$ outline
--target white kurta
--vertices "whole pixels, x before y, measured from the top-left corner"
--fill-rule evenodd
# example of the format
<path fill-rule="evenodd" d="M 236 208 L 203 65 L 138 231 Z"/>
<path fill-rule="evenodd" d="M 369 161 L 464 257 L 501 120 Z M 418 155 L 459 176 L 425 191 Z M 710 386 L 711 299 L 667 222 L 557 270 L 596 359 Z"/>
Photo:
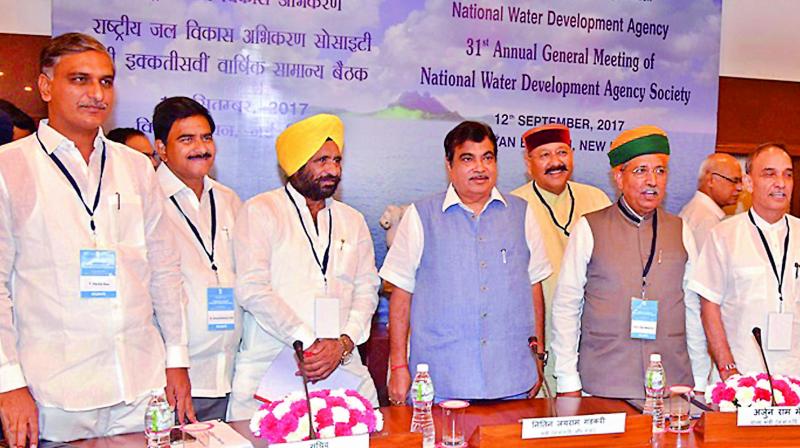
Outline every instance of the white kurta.
<path fill-rule="evenodd" d="M 200 198 L 173 173 L 165 163 L 157 169 L 157 176 L 166 199 L 165 208 L 181 258 L 181 269 L 184 293 L 188 300 L 187 306 L 189 335 L 190 377 L 193 397 L 224 397 L 231 389 L 235 355 L 241 338 L 242 326 L 241 308 L 235 304 L 235 326 L 234 330 L 212 331 L 208 329 L 208 312 L 207 287 L 235 287 L 235 275 L 233 253 L 233 230 L 237 213 L 242 202 L 234 191 L 208 177 L 204 178 L 204 187 Z M 209 194 L 213 191 L 216 212 L 216 231 L 213 254 L 217 272 L 213 271 L 206 251 L 212 251 L 211 232 L 211 203 Z M 191 229 L 181 210 L 197 229 L 203 241 L 202 246 Z M 170 198 L 174 198 L 180 207 L 180 212 Z"/>
<path fill-rule="evenodd" d="M 745 212 L 724 221 L 713 228 L 690 279 L 689 288 L 704 298 L 720 305 L 723 323 L 728 342 L 739 371 L 744 373 L 765 371 L 752 331 L 755 326 L 761 327 L 766 356 L 772 374 L 800 375 L 800 281 L 796 264 L 800 262 L 800 219 L 787 215 L 790 235 L 783 288 L 783 312 L 794 314 L 792 333 L 792 349 L 788 351 L 769 350 L 766 346 L 768 313 L 779 312 L 780 305 L 777 280 L 758 232 Z M 766 237 L 779 271 L 783 256 L 783 246 L 787 228 L 783 219 L 773 224 L 767 223 L 753 211 L 753 218 Z M 718 372 L 714 368 L 713 377 L 715 382 L 719 380 Z"/>
<path fill-rule="evenodd" d="M 689 202 L 680 211 L 679 215 L 692 231 L 698 250 L 702 249 L 704 243 L 710 232 L 713 227 L 723 220 L 725 213 L 709 196 L 699 191 L 697 191 Z"/>
<path fill-rule="evenodd" d="M 165 367 L 189 367 L 178 253 L 164 211 L 164 200 L 150 161 L 143 155 L 98 134 L 87 165 L 75 144 L 42 121 L 37 132 L 44 149 L 35 134 L 7 145 L 0 150 L 0 346 L 0 393 L 28 385 L 37 404 L 72 411 L 82 411 L 136 402 L 151 391 L 165 386 Z M 81 299 L 80 290 L 80 250 L 94 248 L 116 251 L 116 298 Z M 91 209 L 99 183 L 103 146 L 108 154 L 95 216 L 96 238 L 90 228 L 90 217 L 74 189 L 48 154 L 54 154 L 70 173 Z"/>
<path fill-rule="evenodd" d="M 340 313 L 341 333 L 348 335 L 357 346 L 369 338 L 371 320 L 377 305 L 379 280 L 375 266 L 373 243 L 364 218 L 358 211 L 336 200 L 327 200 L 325 208 L 318 212 L 316 228 L 303 196 L 287 184 L 288 189 L 299 208 L 309 236 L 304 231 L 295 208 L 283 187 L 256 196 L 245 203 L 238 216 L 234 233 L 234 245 L 237 273 L 236 297 L 245 312 L 242 344 L 236 360 L 232 394 L 228 419 L 248 419 L 261 403 L 253 398 L 260 381 L 272 362 L 281 350 L 292 345 L 293 341 L 301 340 L 307 348 L 314 342 L 314 299 L 326 295 L 340 298 Z M 358 391 L 377 406 L 377 393 L 369 373 L 355 350 L 351 363 L 341 367 L 363 379 Z M 328 244 L 329 210 L 332 218 L 332 232 L 329 265 L 327 271 L 327 295 L 323 276 L 309 244 L 309 237 L 321 260 Z"/>

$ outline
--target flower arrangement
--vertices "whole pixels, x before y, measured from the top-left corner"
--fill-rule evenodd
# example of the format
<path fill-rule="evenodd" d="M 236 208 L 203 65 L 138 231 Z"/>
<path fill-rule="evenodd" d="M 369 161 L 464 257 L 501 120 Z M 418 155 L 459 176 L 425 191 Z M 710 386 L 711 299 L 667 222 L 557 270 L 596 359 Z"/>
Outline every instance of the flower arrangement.
<path fill-rule="evenodd" d="M 321 439 L 364 434 L 379 431 L 383 428 L 383 417 L 380 411 L 373 408 L 370 402 L 354 390 L 336 389 L 314 391 L 309 394 L 315 431 Z M 254 435 L 271 443 L 284 443 L 308 440 L 309 428 L 305 395 L 301 392 L 294 392 L 279 400 L 266 403 L 251 417 L 250 428 Z"/>
<path fill-rule="evenodd" d="M 763 408 L 771 405 L 771 395 L 768 377 L 766 373 L 746 375 L 733 375 L 726 380 L 716 384 L 710 395 L 705 395 L 708 402 L 718 405 L 721 412 L 734 412 L 741 407 L 750 407 Z M 800 405 L 800 379 L 781 375 L 772 375 L 772 386 L 774 390 L 776 405 L 781 406 L 791 406 L 796 407 Z"/>

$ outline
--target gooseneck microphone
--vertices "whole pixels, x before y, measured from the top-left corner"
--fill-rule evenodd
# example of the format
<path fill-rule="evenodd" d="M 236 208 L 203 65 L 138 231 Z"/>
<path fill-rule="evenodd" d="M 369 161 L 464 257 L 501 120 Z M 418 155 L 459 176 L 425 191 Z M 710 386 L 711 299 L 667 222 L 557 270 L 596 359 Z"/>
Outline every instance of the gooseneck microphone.
<path fill-rule="evenodd" d="M 761 331 L 760 327 L 753 327 L 752 332 L 760 351 L 761 356 L 768 376 L 769 386 L 770 384 L 771 402 L 772 406 L 776 406 L 776 402 L 772 382 L 772 378 L 763 348 L 761 335 Z"/>
<path fill-rule="evenodd" d="M 303 342 L 299 340 L 295 340 L 293 343 L 293 348 L 297 357 L 300 370 L 303 382 L 305 396 L 306 400 L 309 425 L 309 437 L 311 440 L 318 439 L 314 430 L 312 413 L 308 388 L 308 379 L 306 373 L 303 346 Z"/>

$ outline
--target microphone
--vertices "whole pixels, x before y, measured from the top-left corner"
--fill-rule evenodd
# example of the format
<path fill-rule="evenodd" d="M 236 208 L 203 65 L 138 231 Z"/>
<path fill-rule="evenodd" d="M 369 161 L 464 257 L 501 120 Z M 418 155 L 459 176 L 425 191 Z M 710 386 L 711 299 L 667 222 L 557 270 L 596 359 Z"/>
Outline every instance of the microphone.
<path fill-rule="evenodd" d="M 771 402 L 772 406 L 776 406 L 775 396 L 772 383 L 772 378 L 763 348 L 761 335 L 761 331 L 760 327 L 753 327 L 752 332 L 760 351 L 761 356 L 767 373 L 770 387 L 771 397 Z"/>
<path fill-rule="evenodd" d="M 547 354 L 545 353 L 541 355 L 538 352 L 538 338 L 535 336 L 530 336 L 528 339 L 529 348 L 536 359 L 542 361 L 542 363 L 536 362 L 537 372 L 542 381 L 542 385 L 544 389 L 545 398 L 547 399 L 551 409 L 551 414 L 556 417 L 559 416 L 554 401 L 554 397 L 546 380 L 543 366 L 547 359 Z"/>
<path fill-rule="evenodd" d="M 293 348 L 297 357 L 299 362 L 298 364 L 302 377 L 307 407 L 307 411 L 309 423 L 309 438 L 312 440 L 318 439 L 314 430 L 312 414 L 308 389 L 308 380 L 305 368 L 305 364 L 303 346 L 303 342 L 299 340 L 295 340 L 293 343 Z"/>

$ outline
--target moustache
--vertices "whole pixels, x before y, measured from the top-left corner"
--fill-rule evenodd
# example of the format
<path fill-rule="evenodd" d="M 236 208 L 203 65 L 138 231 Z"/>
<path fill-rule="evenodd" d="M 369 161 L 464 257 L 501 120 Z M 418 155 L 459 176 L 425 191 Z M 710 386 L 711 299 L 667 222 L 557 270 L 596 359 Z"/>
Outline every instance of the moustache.
<path fill-rule="evenodd" d="M 647 188 L 641 193 L 646 194 L 652 194 L 657 196 L 659 193 L 657 189 L 651 188 Z"/>
<path fill-rule="evenodd" d="M 329 175 L 327 176 L 320 177 L 316 179 L 316 183 L 322 183 L 328 181 L 333 182 L 338 184 L 341 180 L 340 176 Z"/>
<path fill-rule="evenodd" d="M 189 161 L 190 160 L 201 159 L 210 159 L 211 157 L 211 153 L 209 152 L 205 152 L 203 153 L 195 154 L 188 156 Z"/>
<path fill-rule="evenodd" d="M 560 172 L 566 172 L 567 168 L 565 164 L 561 164 L 561 165 L 554 166 L 546 169 L 544 174 L 550 174 Z"/>
<path fill-rule="evenodd" d="M 79 107 L 85 108 L 88 107 L 97 108 L 103 110 L 107 109 L 107 104 L 102 102 L 93 102 L 89 103 L 79 103 Z"/>

